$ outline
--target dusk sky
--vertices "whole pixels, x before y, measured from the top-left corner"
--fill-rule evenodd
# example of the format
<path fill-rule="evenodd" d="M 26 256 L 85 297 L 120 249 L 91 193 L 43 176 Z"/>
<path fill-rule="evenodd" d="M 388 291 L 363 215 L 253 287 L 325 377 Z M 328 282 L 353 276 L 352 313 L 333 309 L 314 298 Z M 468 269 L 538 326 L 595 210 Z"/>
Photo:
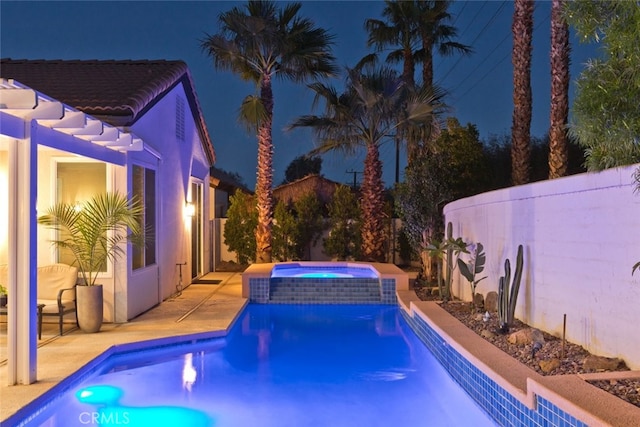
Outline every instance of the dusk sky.
<path fill-rule="evenodd" d="M 244 96 L 256 93 L 255 87 L 229 72 L 215 71 L 211 60 L 199 47 L 204 35 L 218 33 L 218 15 L 243 2 L 224 1 L 60 2 L 13 1 L 1 0 L 0 5 L 0 57 L 16 59 L 81 59 L 184 60 L 189 67 L 217 156 L 216 166 L 227 171 L 239 173 L 250 188 L 254 188 L 257 150 L 255 135 L 248 134 L 237 122 L 237 112 Z M 450 93 L 445 101 L 462 124 L 475 123 L 482 138 L 510 133 L 513 106 L 512 99 L 511 31 L 513 8 L 512 1 L 460 1 L 451 5 L 452 23 L 458 28 L 458 41 L 473 47 L 475 54 L 465 57 L 434 58 L 435 81 Z M 303 1 L 300 13 L 335 35 L 334 53 L 340 66 L 352 66 L 372 49 L 366 47 L 365 19 L 382 19 L 383 1 Z M 275 80 L 274 85 L 274 185 L 282 183 L 286 167 L 295 157 L 305 154 L 313 147 L 313 135 L 307 130 L 282 131 L 297 116 L 311 113 L 312 92 L 304 86 Z M 543 137 L 548 130 L 550 89 L 549 42 L 550 2 L 537 1 L 535 6 L 532 73 L 533 103 L 532 136 Z M 341 154 L 324 155 L 322 172 L 328 179 L 351 184 L 353 177 L 347 170 L 362 171 L 363 154 L 346 158 Z M 577 78 L 588 58 L 598 55 L 594 46 L 581 45 L 572 37 L 571 98 Z M 381 147 L 385 185 L 392 186 L 394 178 L 394 149 L 390 142 Z M 341 89 L 344 78 L 340 76 L 329 83 Z"/>

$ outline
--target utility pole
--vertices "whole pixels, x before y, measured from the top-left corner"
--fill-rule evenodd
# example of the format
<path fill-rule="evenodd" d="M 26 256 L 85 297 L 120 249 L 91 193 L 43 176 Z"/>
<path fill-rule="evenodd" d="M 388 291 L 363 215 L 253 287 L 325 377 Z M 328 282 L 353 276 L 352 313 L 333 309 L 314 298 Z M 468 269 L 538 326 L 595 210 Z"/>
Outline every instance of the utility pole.
<path fill-rule="evenodd" d="M 362 174 L 362 172 L 353 170 L 352 171 L 351 169 L 346 171 L 347 174 L 353 174 L 353 189 L 355 190 L 357 187 L 357 174 Z"/>

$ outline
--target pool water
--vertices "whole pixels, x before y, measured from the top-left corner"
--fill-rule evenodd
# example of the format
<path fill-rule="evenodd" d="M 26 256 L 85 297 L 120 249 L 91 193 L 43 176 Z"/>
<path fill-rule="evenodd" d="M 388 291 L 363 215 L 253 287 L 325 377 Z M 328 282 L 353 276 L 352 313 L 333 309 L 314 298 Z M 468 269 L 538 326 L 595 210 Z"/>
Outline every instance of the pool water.
<path fill-rule="evenodd" d="M 243 312 L 227 337 L 182 346 L 157 349 L 117 356 L 55 402 L 29 425 L 74 427 L 90 425 L 165 426 L 263 426 L 268 427 L 345 426 L 492 426 L 496 425 L 451 378 L 406 324 L 397 307 L 378 305 L 256 305 L 250 304 Z"/>
<path fill-rule="evenodd" d="M 279 263 L 274 266 L 271 273 L 271 278 L 365 278 L 378 279 L 376 272 L 369 266 L 348 266 L 339 264 L 335 265 L 308 265 L 297 263 Z"/>

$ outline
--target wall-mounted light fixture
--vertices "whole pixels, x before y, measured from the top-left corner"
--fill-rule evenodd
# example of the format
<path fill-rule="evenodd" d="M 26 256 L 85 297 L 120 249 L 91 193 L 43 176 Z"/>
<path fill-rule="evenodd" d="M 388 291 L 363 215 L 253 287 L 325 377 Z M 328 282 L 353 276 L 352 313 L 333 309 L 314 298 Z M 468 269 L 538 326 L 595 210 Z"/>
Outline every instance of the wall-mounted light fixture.
<path fill-rule="evenodd" d="M 190 202 L 186 202 L 184 210 L 185 216 L 190 217 L 194 217 L 195 215 L 195 204 Z"/>

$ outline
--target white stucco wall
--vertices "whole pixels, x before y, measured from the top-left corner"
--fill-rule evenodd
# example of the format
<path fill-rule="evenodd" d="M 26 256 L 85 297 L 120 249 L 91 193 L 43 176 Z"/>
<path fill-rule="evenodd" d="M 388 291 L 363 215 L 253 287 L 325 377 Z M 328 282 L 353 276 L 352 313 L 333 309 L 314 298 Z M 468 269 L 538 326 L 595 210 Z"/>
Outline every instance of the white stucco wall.
<path fill-rule="evenodd" d="M 146 271 L 134 271 L 127 286 L 127 320 L 167 298 L 175 292 L 179 276 L 179 270 L 176 264 L 187 262 L 182 268 L 183 285 L 191 282 L 191 219 L 184 216 L 184 209 L 188 196 L 190 183 L 194 180 L 201 183 L 203 187 L 203 268 L 207 270 L 210 246 L 207 242 L 209 222 L 205 220 L 209 217 L 209 164 L 200 139 L 195 122 L 191 114 L 182 85 L 178 85 L 132 126 L 131 130 L 162 156 L 160 160 L 152 159 L 156 169 L 157 213 L 156 223 L 157 227 L 156 245 L 157 249 L 157 265 L 148 267 Z M 185 102 L 185 139 L 181 142 L 176 136 L 176 99 L 179 95 Z M 148 153 L 130 153 L 129 163 L 152 167 L 147 163 L 151 157 Z"/>
<path fill-rule="evenodd" d="M 490 291 L 497 291 L 499 277 L 504 275 L 504 260 L 508 257 L 514 267 L 518 244 L 524 245 L 524 270 L 516 310 L 516 317 L 533 326 L 561 337 L 564 313 L 567 319 L 566 338 L 598 355 L 623 358 L 631 369 L 640 369 L 640 333 L 637 326 L 640 310 L 640 273 L 631 276 L 632 266 L 640 260 L 640 194 L 634 192 L 633 172 L 639 165 L 594 173 L 588 173 L 485 193 L 448 204 L 444 209 L 445 221 L 452 223 L 454 235 L 468 242 L 482 242 L 488 259 L 483 275 L 489 276 L 479 284 L 477 291 L 485 295 Z M 471 300 L 470 284 L 455 271 L 453 293 L 465 300 Z"/>

